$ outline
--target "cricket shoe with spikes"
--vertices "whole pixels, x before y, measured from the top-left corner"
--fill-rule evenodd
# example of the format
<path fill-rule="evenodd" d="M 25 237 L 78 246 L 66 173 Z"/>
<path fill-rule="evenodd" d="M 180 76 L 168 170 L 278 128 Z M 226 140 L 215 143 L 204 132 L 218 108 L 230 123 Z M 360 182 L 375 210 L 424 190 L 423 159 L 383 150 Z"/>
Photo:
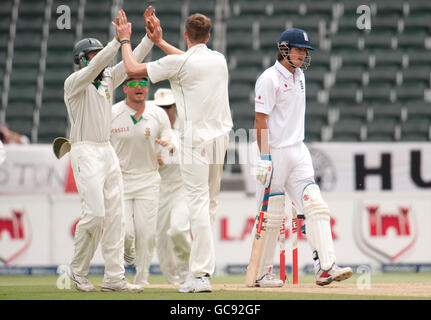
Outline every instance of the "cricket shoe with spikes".
<path fill-rule="evenodd" d="M 179 288 L 179 292 L 184 293 L 192 293 L 207 292 L 211 292 L 212 290 L 211 284 L 210 281 L 210 276 L 207 274 L 201 277 L 193 277 L 195 276 L 189 274 L 186 280 Z"/>
<path fill-rule="evenodd" d="M 103 292 L 116 292 L 114 291 L 121 292 L 141 292 L 145 291 L 143 285 L 133 284 L 129 283 L 126 278 L 124 278 L 119 281 L 114 283 L 102 283 L 101 290 Z"/>
<path fill-rule="evenodd" d="M 282 287 L 284 283 L 283 282 L 282 280 L 278 279 L 271 273 L 266 273 L 264 276 L 257 280 L 256 279 L 255 286 L 258 287 L 266 288 L 275 287 Z"/>
<path fill-rule="evenodd" d="M 334 281 L 342 281 L 347 279 L 351 277 L 353 273 L 352 269 L 348 267 L 342 268 L 338 266 L 334 263 L 331 268 L 327 271 L 322 270 L 320 266 L 320 261 L 317 254 L 317 251 L 313 251 L 313 256 L 316 281 L 316 285 L 323 286 L 328 285 Z"/>
<path fill-rule="evenodd" d="M 86 276 L 79 276 L 76 274 L 69 268 L 68 274 L 69 278 L 73 281 L 75 287 L 78 291 L 85 292 L 91 292 L 96 291 L 94 285 L 90 282 Z"/>

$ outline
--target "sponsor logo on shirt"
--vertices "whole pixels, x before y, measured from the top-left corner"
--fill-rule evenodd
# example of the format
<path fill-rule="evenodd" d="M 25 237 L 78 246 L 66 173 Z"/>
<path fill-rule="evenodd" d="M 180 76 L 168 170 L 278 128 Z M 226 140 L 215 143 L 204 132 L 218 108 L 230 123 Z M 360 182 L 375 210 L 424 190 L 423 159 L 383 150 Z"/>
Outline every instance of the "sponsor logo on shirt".
<path fill-rule="evenodd" d="M 258 99 L 255 99 L 255 103 L 264 104 L 264 102 L 260 100 L 262 100 L 262 97 L 260 95 L 256 98 Z"/>
<path fill-rule="evenodd" d="M 111 132 L 114 133 L 118 133 L 129 132 L 130 130 L 130 129 L 128 126 L 126 127 L 113 128 Z"/>
<path fill-rule="evenodd" d="M 284 88 L 283 92 L 287 92 L 292 90 L 292 88 L 289 88 L 287 84 L 285 82 L 284 84 Z"/>
<path fill-rule="evenodd" d="M 301 91 L 304 92 L 305 89 L 304 84 L 302 80 L 303 79 L 299 80 L 300 82 Z"/>
<path fill-rule="evenodd" d="M 146 128 L 145 135 L 146 137 L 150 137 L 151 135 L 151 133 L 150 128 Z"/>

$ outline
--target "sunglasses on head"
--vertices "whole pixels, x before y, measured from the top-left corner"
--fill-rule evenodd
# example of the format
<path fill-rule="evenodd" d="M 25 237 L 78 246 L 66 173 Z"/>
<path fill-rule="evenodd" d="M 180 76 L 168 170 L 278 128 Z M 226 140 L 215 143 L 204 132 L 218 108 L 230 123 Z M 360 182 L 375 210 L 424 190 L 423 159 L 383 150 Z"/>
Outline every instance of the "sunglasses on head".
<path fill-rule="evenodd" d="M 141 81 L 130 81 L 126 83 L 126 86 L 136 88 L 140 85 L 142 87 L 144 87 L 148 85 L 148 81 L 147 80 L 143 80 Z"/>

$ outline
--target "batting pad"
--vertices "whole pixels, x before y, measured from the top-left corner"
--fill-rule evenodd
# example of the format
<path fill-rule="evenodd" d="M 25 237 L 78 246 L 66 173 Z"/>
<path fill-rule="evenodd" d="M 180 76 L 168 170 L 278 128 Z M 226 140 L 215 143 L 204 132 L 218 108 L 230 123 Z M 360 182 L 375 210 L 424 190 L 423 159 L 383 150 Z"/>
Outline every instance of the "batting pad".
<path fill-rule="evenodd" d="M 329 270 L 335 261 L 335 255 L 330 224 L 330 213 L 327 205 L 321 196 L 320 189 L 317 184 L 310 184 L 305 188 L 303 195 L 303 203 L 307 234 L 307 238 L 313 248 L 317 250 L 320 260 L 321 270 Z"/>
<path fill-rule="evenodd" d="M 269 271 L 272 266 L 278 239 L 283 218 L 285 215 L 285 195 L 273 195 L 275 196 L 270 196 L 268 205 L 267 218 L 267 228 L 264 241 L 264 246 L 263 251 L 259 265 L 259 269 L 257 279 L 259 279 L 269 272 Z"/>

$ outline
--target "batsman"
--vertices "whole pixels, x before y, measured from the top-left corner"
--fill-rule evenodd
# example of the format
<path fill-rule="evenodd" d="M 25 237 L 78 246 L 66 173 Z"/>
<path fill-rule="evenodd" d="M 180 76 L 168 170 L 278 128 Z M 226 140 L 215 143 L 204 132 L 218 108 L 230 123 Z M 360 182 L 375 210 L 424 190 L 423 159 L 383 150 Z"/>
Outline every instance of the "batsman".
<path fill-rule="evenodd" d="M 313 250 L 313 255 L 316 283 L 321 286 L 329 284 L 333 281 L 341 281 L 350 278 L 353 271 L 349 268 L 341 268 L 337 266 L 330 225 L 330 211 L 322 196 L 319 188 L 314 179 L 314 169 L 309 151 L 304 143 L 305 105 L 306 101 L 304 72 L 310 64 L 311 58 L 309 51 L 314 50 L 305 31 L 297 28 L 289 28 L 282 33 L 278 42 L 278 52 L 277 61 L 260 75 L 255 86 L 255 126 L 260 156 L 256 168 L 257 189 L 256 196 L 258 203 L 262 203 L 265 188 L 270 184 L 270 193 L 267 211 L 266 232 L 263 238 L 264 244 L 259 264 L 255 286 L 266 287 L 276 287 L 284 285 L 282 281 L 274 277 L 271 273 L 278 235 L 285 209 L 285 193 L 295 204 L 296 209 L 304 214 L 306 225 L 307 239 Z"/>

